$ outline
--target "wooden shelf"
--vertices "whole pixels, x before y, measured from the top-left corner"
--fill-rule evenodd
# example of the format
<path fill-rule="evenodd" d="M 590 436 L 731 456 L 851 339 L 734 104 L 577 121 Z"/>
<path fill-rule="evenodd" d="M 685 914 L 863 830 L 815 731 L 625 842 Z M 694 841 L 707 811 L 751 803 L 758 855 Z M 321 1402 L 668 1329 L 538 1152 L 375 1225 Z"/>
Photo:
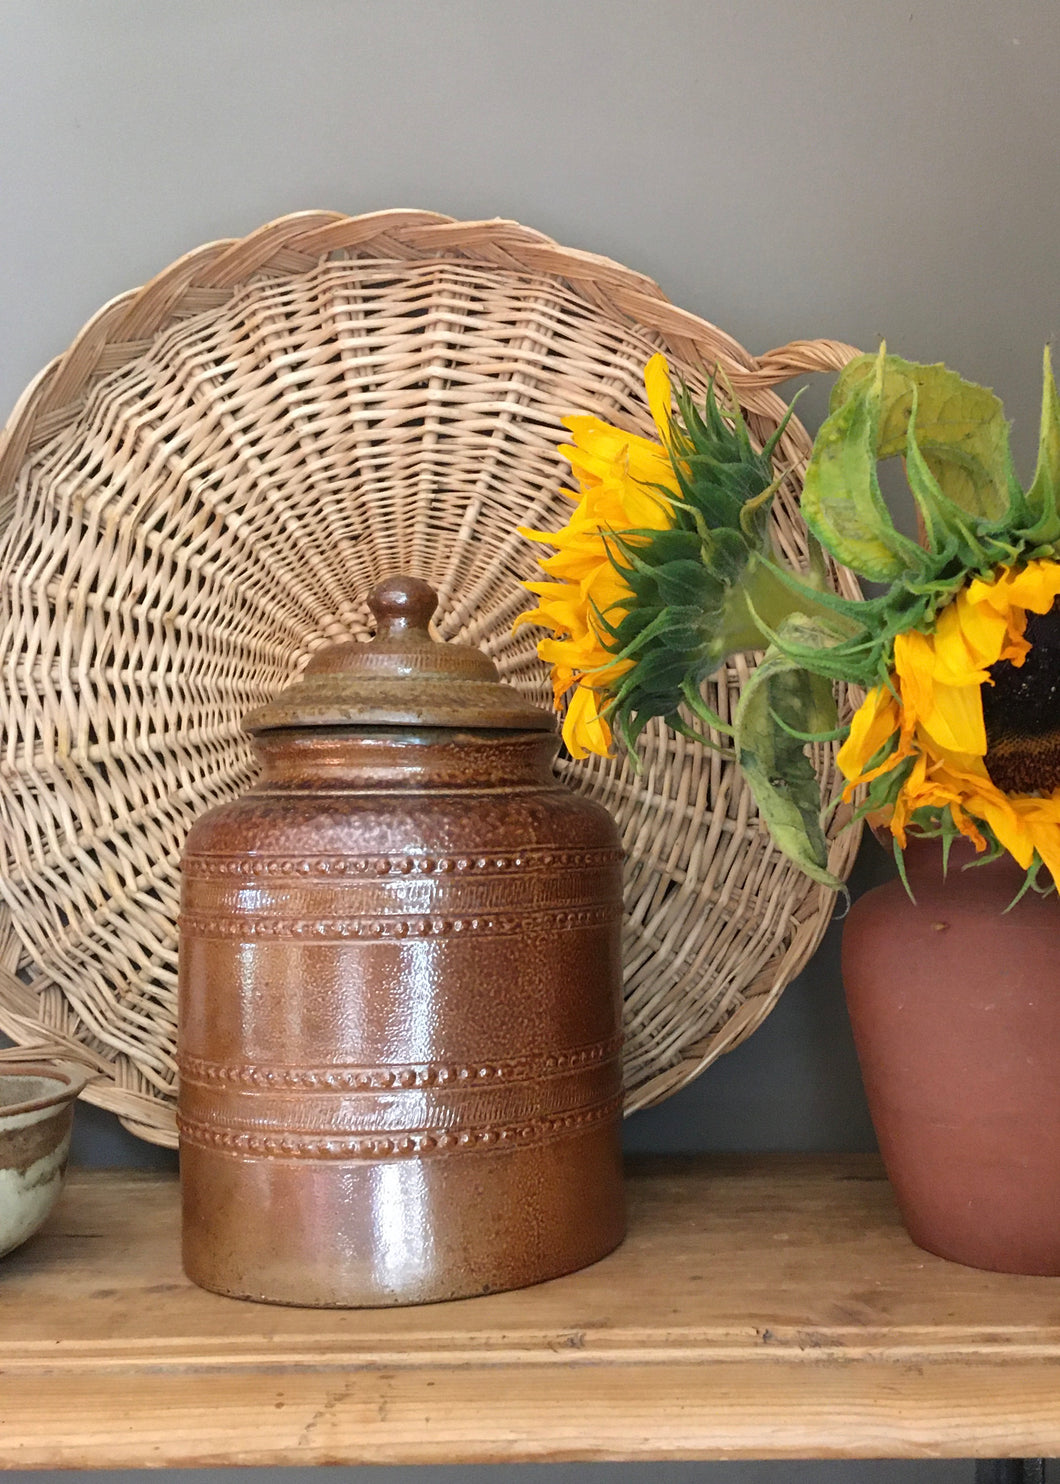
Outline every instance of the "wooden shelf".
<path fill-rule="evenodd" d="M 527 1290 L 435 1306 L 387 1311 L 310 1311 L 242 1303 L 198 1291 L 180 1273 L 178 1189 L 173 1178 L 120 1172 L 74 1172 L 50 1225 L 0 1265 L 0 1462 L 13 1467 L 460 1462 L 768 1457 L 1035 1456 L 1060 1454 L 1060 1281 L 987 1275 L 916 1250 L 904 1235 L 878 1164 L 870 1157 L 771 1157 L 638 1161 L 630 1171 L 631 1230 L 625 1246 L 592 1269 Z"/>

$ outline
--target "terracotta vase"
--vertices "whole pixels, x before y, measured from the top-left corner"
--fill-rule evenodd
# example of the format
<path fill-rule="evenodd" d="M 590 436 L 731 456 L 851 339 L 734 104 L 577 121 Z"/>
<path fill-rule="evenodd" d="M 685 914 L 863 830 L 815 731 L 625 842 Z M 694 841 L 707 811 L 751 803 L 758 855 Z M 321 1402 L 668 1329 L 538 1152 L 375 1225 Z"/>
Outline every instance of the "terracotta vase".
<path fill-rule="evenodd" d="M 476 650 L 432 642 L 427 625 L 437 599 L 427 585 L 403 578 L 383 585 L 372 599 L 380 630 L 374 641 L 322 651 L 296 685 L 247 719 L 263 769 L 250 793 L 205 815 L 189 835 L 184 861 L 180 956 L 179 1109 L 186 1271 L 202 1287 L 258 1300 L 319 1306 L 404 1305 L 532 1284 L 593 1262 L 618 1245 L 625 1230 L 620 1152 L 622 855 L 615 827 L 604 809 L 560 786 L 550 767 L 557 745 L 552 718 L 500 683 L 492 663 Z"/>
<path fill-rule="evenodd" d="M 941 848 L 934 842 L 915 842 L 905 856 L 914 903 L 898 880 L 877 888 L 856 901 L 845 924 L 841 962 L 848 1006 L 871 1114 L 882 1154 L 907 1229 L 914 1242 L 931 1252 L 972 1266 L 1016 1273 L 1060 1275 L 1060 902 L 1029 893 L 1009 911 L 1024 875 L 1010 858 L 964 870 L 972 852 L 955 845 L 947 877 L 943 879 Z"/>

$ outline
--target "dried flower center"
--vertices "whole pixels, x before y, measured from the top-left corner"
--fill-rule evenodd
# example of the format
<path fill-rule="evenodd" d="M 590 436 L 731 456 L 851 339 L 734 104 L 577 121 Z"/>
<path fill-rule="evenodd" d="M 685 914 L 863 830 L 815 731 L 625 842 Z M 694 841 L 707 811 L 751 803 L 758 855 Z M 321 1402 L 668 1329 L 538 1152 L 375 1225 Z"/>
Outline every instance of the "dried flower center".
<path fill-rule="evenodd" d="M 985 761 L 991 779 L 1003 792 L 1049 794 L 1060 787 L 1060 599 L 1043 615 L 1028 612 L 1025 634 L 1032 647 L 1020 668 L 1004 660 L 989 668 L 994 685 L 983 685 L 981 690 L 988 749 Z"/>

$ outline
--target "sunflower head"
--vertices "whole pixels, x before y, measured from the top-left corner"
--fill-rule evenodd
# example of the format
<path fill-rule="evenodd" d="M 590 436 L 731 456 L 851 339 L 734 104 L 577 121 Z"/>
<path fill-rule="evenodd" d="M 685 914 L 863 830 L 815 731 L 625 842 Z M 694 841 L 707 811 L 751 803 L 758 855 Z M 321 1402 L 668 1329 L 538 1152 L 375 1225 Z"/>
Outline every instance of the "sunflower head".
<path fill-rule="evenodd" d="M 723 410 L 712 383 L 701 411 L 682 387 L 674 411 L 662 358 L 650 361 L 645 378 L 659 441 L 639 439 L 591 418 L 571 419 L 570 464 L 581 487 L 572 519 L 561 533 L 526 532 L 557 549 L 543 562 L 549 581 L 527 584 L 540 606 L 520 617 L 552 629 L 538 651 L 552 665 L 557 702 L 570 692 L 564 735 L 575 756 L 610 748 L 612 727 L 630 748 L 652 716 L 687 733 L 687 714 L 728 734 L 763 817 L 782 849 L 819 880 L 829 882 L 816 781 L 805 745 L 845 734 L 839 762 L 864 811 L 883 812 L 900 847 L 909 832 L 969 836 L 983 852 L 1011 851 L 1033 877 L 1043 865 L 1060 882 L 1060 663 L 1054 686 L 1051 658 L 1060 648 L 1060 404 L 1046 354 L 1039 459 L 1033 482 L 1023 490 L 1013 472 L 1004 412 L 994 393 L 960 379 L 945 367 L 917 365 L 882 352 L 856 359 L 840 375 L 806 472 L 802 506 L 811 538 L 811 571 L 794 572 L 771 549 L 768 516 L 778 479 L 771 464 L 776 438 L 761 452 L 753 448 L 739 410 Z M 705 706 L 701 685 L 733 651 L 766 648 L 766 656 L 744 689 L 731 728 Z M 899 532 L 880 491 L 877 463 L 901 455 L 923 534 L 919 544 Z M 883 588 L 877 597 L 855 602 L 826 590 L 822 551 Z M 837 729 L 831 686 L 837 681 L 864 686 L 869 694 L 848 728 Z"/>
<path fill-rule="evenodd" d="M 646 723 L 658 716 L 676 730 L 698 736 L 681 713 L 684 706 L 701 721 L 716 724 L 717 718 L 703 703 L 701 688 L 731 653 L 768 645 L 763 622 L 779 621 L 789 606 L 786 593 L 778 592 L 769 565 L 772 554 L 768 523 L 773 496 L 779 483 L 771 458 L 784 423 L 761 451 L 753 446 L 737 402 L 724 413 L 712 381 L 701 409 L 683 385 L 676 395 L 678 416 L 666 415 L 662 436 L 676 486 L 666 526 L 600 532 L 610 562 L 632 596 L 624 611 L 600 616 L 607 649 L 625 669 L 610 688 L 608 716 L 624 744 L 632 751 Z"/>
<path fill-rule="evenodd" d="M 554 637 L 540 642 L 539 653 L 552 667 L 557 701 L 575 687 L 575 702 L 568 705 L 563 737 L 574 755 L 609 749 L 612 727 L 630 750 L 650 719 L 662 716 L 671 727 L 697 736 L 680 708 L 713 725 L 717 720 L 701 698 L 701 685 L 732 652 L 768 644 L 758 616 L 779 619 L 790 603 L 770 572 L 769 511 L 776 484 L 771 455 L 784 424 L 762 451 L 754 448 L 739 409 L 723 414 L 713 382 L 700 409 L 684 386 L 678 392 L 679 419 L 672 414 L 670 382 L 662 356 L 654 356 L 646 368 L 645 381 L 659 442 L 648 441 L 586 416 L 565 420 L 575 441 L 564 449 L 581 489 L 569 524 L 559 532 L 522 531 L 528 538 L 556 548 L 541 564 L 551 580 L 525 584 L 539 604 L 515 620 L 550 627 Z"/>
<path fill-rule="evenodd" d="M 1035 880 L 1042 867 L 1060 885 L 1060 451 L 1060 406 L 1047 355 L 1038 464 L 1031 487 L 1023 491 L 1012 472 L 1007 427 L 994 394 L 961 381 L 943 367 L 923 367 L 889 358 L 854 363 L 841 378 L 831 417 L 821 431 L 807 478 L 806 516 L 838 555 L 892 584 L 884 602 L 878 674 L 838 756 L 849 796 L 863 789 L 863 810 L 888 820 L 899 850 L 909 834 L 968 837 L 985 858 L 1007 850 Z M 913 554 L 902 546 L 875 486 L 875 457 L 904 451 L 909 484 L 919 509 L 925 541 Z M 838 485 L 843 453 L 869 467 L 871 478 L 861 480 L 856 517 Z"/>

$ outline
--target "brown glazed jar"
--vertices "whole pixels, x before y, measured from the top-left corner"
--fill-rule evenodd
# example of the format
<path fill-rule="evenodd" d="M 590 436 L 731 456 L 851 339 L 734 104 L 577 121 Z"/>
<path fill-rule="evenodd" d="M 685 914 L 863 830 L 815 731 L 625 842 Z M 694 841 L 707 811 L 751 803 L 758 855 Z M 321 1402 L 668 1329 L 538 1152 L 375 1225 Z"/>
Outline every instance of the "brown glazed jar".
<path fill-rule="evenodd" d="M 499 681 L 494 665 L 476 649 L 433 642 L 427 630 L 437 597 L 424 582 L 399 577 L 381 585 L 372 596 L 378 636 L 320 651 L 297 684 L 244 720 L 262 762 L 261 780 L 246 796 L 208 812 L 191 830 L 184 855 L 180 950 L 179 1111 L 185 1269 L 203 1288 L 261 1301 L 314 1306 L 376 1306 L 434 1301 L 528 1285 L 588 1265 L 616 1247 L 625 1232 L 621 1167 L 621 850 L 607 811 L 560 786 L 550 769 L 557 745 L 552 719 Z"/>

